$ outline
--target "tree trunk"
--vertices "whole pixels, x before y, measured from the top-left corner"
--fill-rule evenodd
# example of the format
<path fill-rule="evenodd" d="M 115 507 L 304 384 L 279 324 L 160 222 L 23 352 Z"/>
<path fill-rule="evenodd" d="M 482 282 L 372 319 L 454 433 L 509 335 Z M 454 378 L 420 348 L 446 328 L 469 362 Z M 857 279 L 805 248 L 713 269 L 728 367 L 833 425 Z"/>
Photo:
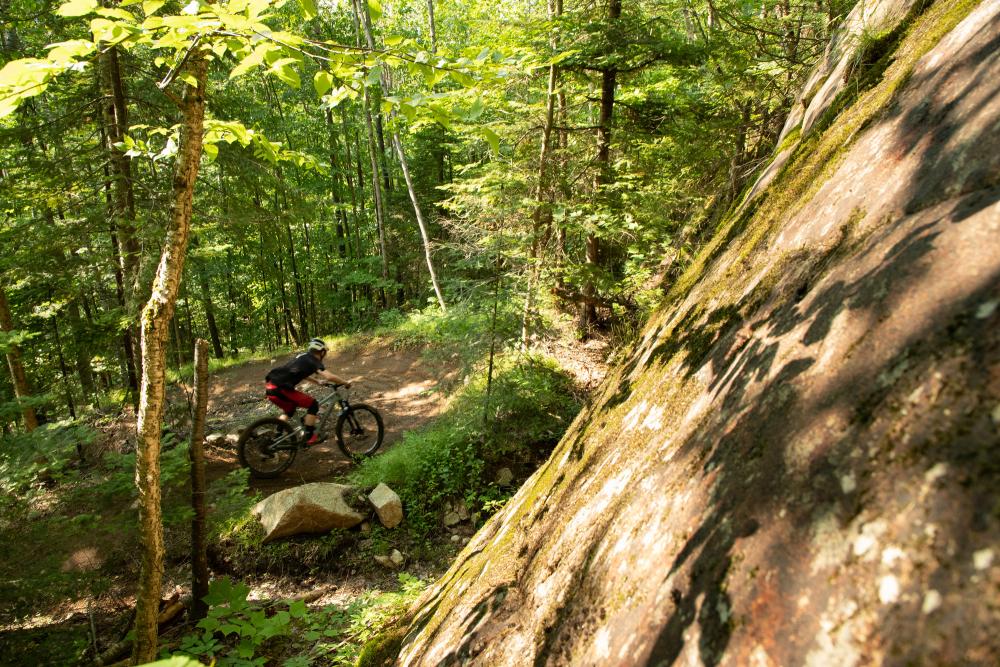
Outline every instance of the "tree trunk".
<path fill-rule="evenodd" d="M 436 33 L 434 15 L 434 5 L 433 0 L 427 0 L 429 31 L 431 42 L 431 53 L 436 54 Z"/>
<path fill-rule="evenodd" d="M 536 205 L 533 215 L 532 243 L 529 256 L 531 265 L 522 318 L 521 346 L 527 347 L 534 308 L 534 300 L 540 268 L 539 259 L 542 237 L 548 234 L 552 220 L 552 199 L 548 182 L 548 165 L 551 152 L 551 137 L 555 114 L 556 92 L 558 73 L 557 65 L 551 64 L 549 70 L 545 117 L 543 122 L 536 193 Z M 548 0 L 548 17 L 550 21 L 562 11 L 561 0 Z M 554 52 L 558 47 L 557 39 L 553 37 L 550 44 Z"/>
<path fill-rule="evenodd" d="M 376 219 L 383 280 L 387 284 L 389 277 L 389 272 L 385 234 L 385 210 L 381 183 L 379 179 L 379 164 L 375 148 L 369 95 L 366 88 L 364 95 L 365 117 L 368 136 L 369 153 L 372 169 L 372 178 Z M 382 297 L 382 306 L 386 307 L 385 289 L 384 284 L 381 289 Z"/>
<path fill-rule="evenodd" d="M 196 50 L 189 59 L 188 70 L 197 83 L 196 87 L 185 85 L 182 103 L 183 118 L 173 178 L 171 215 L 161 256 L 149 299 L 142 313 L 141 324 L 142 377 L 137 425 L 138 435 L 136 481 L 139 496 L 140 536 L 142 547 L 142 567 L 136 594 L 135 643 L 132 660 L 135 665 L 155 660 L 157 648 L 157 619 L 163 575 L 163 532 L 160 499 L 160 445 L 165 387 L 165 350 L 169 324 L 174 310 L 190 231 L 194 188 L 201 159 L 206 94 L 207 64 L 204 54 Z"/>
<path fill-rule="evenodd" d="M 107 130 L 105 136 L 112 175 L 114 199 L 111 214 L 117 228 L 116 244 L 119 239 L 124 250 L 119 253 L 123 278 L 123 305 L 130 322 L 127 341 L 132 347 L 131 357 L 134 362 L 142 358 L 137 345 L 136 325 L 132 319 L 136 313 L 139 296 L 138 284 L 141 252 L 136 231 L 136 216 L 130 158 L 115 146 L 123 141 L 129 125 L 126 93 L 116 48 L 112 47 L 102 55 L 104 88 L 107 99 L 103 106 Z"/>
<path fill-rule="evenodd" d="M 392 133 L 392 142 L 397 154 L 420 231 L 426 260 L 433 288 L 442 311 L 446 311 L 447 309 L 437 278 L 433 263 L 429 235 L 427 229 L 409 171 L 406 157 L 398 131 Z M 354 1 L 355 10 L 362 18 L 361 22 L 369 49 L 374 51 L 376 47 L 373 36 L 367 5 L 362 5 L 358 0 Z M 388 86 L 383 73 L 380 80 L 384 95 L 389 93 Z"/>
<path fill-rule="evenodd" d="M 21 353 L 19 347 L 15 344 L 9 344 L 6 355 L 17 401 L 21 402 L 30 397 L 30 389 L 21 359 Z M 11 315 L 4 285 L 0 281 L 0 331 L 8 333 L 14 330 L 13 320 Z M 38 427 L 38 421 L 34 409 L 27 405 L 22 404 L 21 408 L 23 421 L 26 431 L 30 432 Z"/>
<path fill-rule="evenodd" d="M 203 266 L 199 265 L 197 268 L 202 304 L 206 314 L 207 326 L 208 326 L 214 354 L 217 359 L 222 359 L 224 355 L 219 332 L 215 318 L 214 310 L 209 283 Z"/>
<path fill-rule="evenodd" d="M 205 498 L 206 488 L 204 446 L 208 392 L 208 343 L 199 338 L 195 345 L 194 376 L 194 412 L 190 445 L 192 491 L 192 507 L 194 514 L 192 522 L 192 606 L 189 620 L 196 622 L 206 616 L 208 607 L 203 598 L 208 594 L 209 575 L 206 546 L 206 511 Z"/>
<path fill-rule="evenodd" d="M 598 170 L 595 182 L 596 197 L 600 200 L 606 200 L 605 188 L 612 183 L 610 156 L 611 134 L 616 83 L 617 70 L 612 64 L 602 71 L 600 110 L 600 118 L 597 132 L 598 150 L 596 161 Z M 596 294 L 596 287 L 592 276 L 599 267 L 601 260 L 600 238 L 591 231 L 586 237 L 585 252 L 585 261 L 590 272 L 583 287 L 583 292 L 587 299 L 581 307 L 581 328 L 585 335 L 596 320 L 596 310 L 594 305 Z M 614 23 L 621 15 L 621 0 L 608 0 L 608 23 Z"/>

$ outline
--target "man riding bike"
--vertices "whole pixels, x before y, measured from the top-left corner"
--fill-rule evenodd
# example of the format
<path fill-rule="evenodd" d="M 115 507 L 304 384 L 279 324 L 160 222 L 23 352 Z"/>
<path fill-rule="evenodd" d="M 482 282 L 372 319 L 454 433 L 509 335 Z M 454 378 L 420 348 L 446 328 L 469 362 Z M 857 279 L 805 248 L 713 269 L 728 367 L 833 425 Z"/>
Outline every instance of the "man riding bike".
<path fill-rule="evenodd" d="M 349 388 L 351 383 L 342 379 L 326 370 L 322 362 L 328 351 L 325 342 L 318 338 L 312 338 L 305 351 L 286 363 L 270 370 L 266 377 L 266 398 L 283 411 L 285 420 L 292 418 L 298 406 L 307 410 L 303 422 L 307 447 L 316 444 L 320 441 L 315 429 L 319 407 L 318 401 L 309 395 L 295 388 L 302 380 L 319 385 L 324 381 L 332 382 Z"/>

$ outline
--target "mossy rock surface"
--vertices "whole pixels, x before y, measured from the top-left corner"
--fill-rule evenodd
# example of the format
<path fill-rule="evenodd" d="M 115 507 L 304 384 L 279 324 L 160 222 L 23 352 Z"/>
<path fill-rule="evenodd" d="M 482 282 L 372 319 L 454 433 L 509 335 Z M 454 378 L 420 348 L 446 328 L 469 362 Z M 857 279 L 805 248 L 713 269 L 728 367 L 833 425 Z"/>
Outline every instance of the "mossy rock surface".
<path fill-rule="evenodd" d="M 989 664 L 1000 649 L 1000 495 L 1000 115 L 1000 4 L 940 0 L 912 15 L 876 84 L 849 101 L 822 131 L 804 139 L 751 209 L 732 214 L 650 324 L 631 355 L 608 378 L 592 407 L 579 416 L 552 455 L 480 532 L 408 616 L 372 644 L 367 664 L 443 665 L 714 664 Z"/>

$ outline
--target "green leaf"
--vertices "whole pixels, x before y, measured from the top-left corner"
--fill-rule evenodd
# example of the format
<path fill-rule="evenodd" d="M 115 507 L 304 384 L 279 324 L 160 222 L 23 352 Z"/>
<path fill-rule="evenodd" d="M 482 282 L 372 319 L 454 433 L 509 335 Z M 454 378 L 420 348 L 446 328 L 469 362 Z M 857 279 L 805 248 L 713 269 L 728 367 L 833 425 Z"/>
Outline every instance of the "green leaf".
<path fill-rule="evenodd" d="M 487 127 L 480 127 L 476 129 L 480 135 L 488 142 L 491 148 L 494 153 L 499 153 L 500 147 L 500 136 L 494 131 Z"/>
<path fill-rule="evenodd" d="M 213 161 L 217 158 L 219 150 L 217 144 L 204 143 L 203 148 L 204 152 L 210 161 Z"/>
<path fill-rule="evenodd" d="M 449 74 L 455 82 L 464 87 L 473 87 L 475 84 L 475 79 L 469 74 L 459 71 L 449 71 Z"/>
<path fill-rule="evenodd" d="M 367 0 L 368 7 L 371 19 L 374 22 L 378 21 L 381 17 L 383 12 L 382 7 L 379 0 Z"/>
<path fill-rule="evenodd" d="M 261 65 L 264 61 L 265 56 L 272 47 L 268 44 L 260 44 L 235 67 L 230 73 L 229 78 L 233 79 L 243 75 L 252 69 Z"/>
<path fill-rule="evenodd" d="M 307 20 L 314 18 L 318 15 L 317 6 L 315 0 L 298 0 L 303 10 L 303 14 Z"/>
<path fill-rule="evenodd" d="M 58 15 L 66 17 L 74 17 L 83 16 L 92 12 L 99 7 L 97 0 L 70 0 L 61 6 L 55 11 Z"/>
<path fill-rule="evenodd" d="M 475 121 L 481 116 L 485 108 L 482 98 L 477 97 L 465 115 L 466 119 L 469 121 Z"/>
<path fill-rule="evenodd" d="M 193 88 L 197 89 L 199 86 L 199 81 L 194 75 L 189 73 L 186 73 L 179 76 L 180 79 L 185 82 Z"/>
<path fill-rule="evenodd" d="M 307 612 L 307 607 L 304 601 L 298 599 L 289 605 L 289 613 L 294 618 L 303 618 Z"/>
<path fill-rule="evenodd" d="M 146 16 L 154 15 L 165 3 L 165 0 L 144 0 L 142 4 L 143 11 Z"/>
<path fill-rule="evenodd" d="M 397 35 L 392 35 L 384 38 L 384 44 L 388 47 L 395 47 L 400 45 L 404 41 L 404 37 Z"/>
<path fill-rule="evenodd" d="M 48 59 L 56 63 L 69 64 L 75 61 L 79 58 L 89 55 L 95 51 L 96 45 L 92 42 L 88 40 L 72 40 L 49 45 Z"/>
<path fill-rule="evenodd" d="M 271 74 L 275 76 L 288 85 L 293 88 L 298 89 L 301 84 L 299 74 L 293 65 L 298 63 L 297 59 L 289 58 L 285 58 L 275 61 L 267 71 Z"/>
<path fill-rule="evenodd" d="M 332 89 L 333 81 L 332 75 L 328 71 L 321 70 L 314 75 L 313 84 L 316 92 L 319 97 L 323 96 Z"/>

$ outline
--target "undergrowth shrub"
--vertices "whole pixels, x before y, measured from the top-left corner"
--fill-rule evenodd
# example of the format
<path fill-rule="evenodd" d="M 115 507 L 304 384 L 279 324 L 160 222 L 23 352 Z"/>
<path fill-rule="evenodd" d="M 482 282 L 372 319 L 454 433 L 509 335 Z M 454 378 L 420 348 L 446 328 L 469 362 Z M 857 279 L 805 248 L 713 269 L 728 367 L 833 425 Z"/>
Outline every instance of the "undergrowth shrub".
<path fill-rule="evenodd" d="M 497 508 L 507 493 L 492 483 L 490 473 L 502 466 L 536 461 L 545 456 L 567 428 L 580 407 L 572 381 L 553 360 L 541 356 L 510 353 L 497 358 L 491 391 L 488 397 L 485 372 L 480 372 L 453 396 L 444 414 L 428 427 L 409 433 L 391 449 L 362 463 L 351 477 L 360 487 L 385 482 L 399 494 L 407 511 L 408 522 L 417 533 L 428 532 L 435 524 L 437 515 L 449 499 L 462 498 L 475 509 L 488 511 Z"/>
<path fill-rule="evenodd" d="M 248 600 L 249 587 L 224 577 L 213 581 L 206 599 L 211 606 L 208 615 L 197 624 L 196 629 L 182 638 L 173 648 L 173 657 L 195 657 L 219 666 L 281 665 L 285 667 L 305 667 L 313 664 L 336 665 L 354 665 L 361 648 L 380 628 L 403 612 L 425 587 L 426 583 L 406 573 L 399 573 L 399 590 L 385 592 L 374 590 L 355 598 L 348 604 L 311 608 L 301 601 L 252 602 Z"/>

